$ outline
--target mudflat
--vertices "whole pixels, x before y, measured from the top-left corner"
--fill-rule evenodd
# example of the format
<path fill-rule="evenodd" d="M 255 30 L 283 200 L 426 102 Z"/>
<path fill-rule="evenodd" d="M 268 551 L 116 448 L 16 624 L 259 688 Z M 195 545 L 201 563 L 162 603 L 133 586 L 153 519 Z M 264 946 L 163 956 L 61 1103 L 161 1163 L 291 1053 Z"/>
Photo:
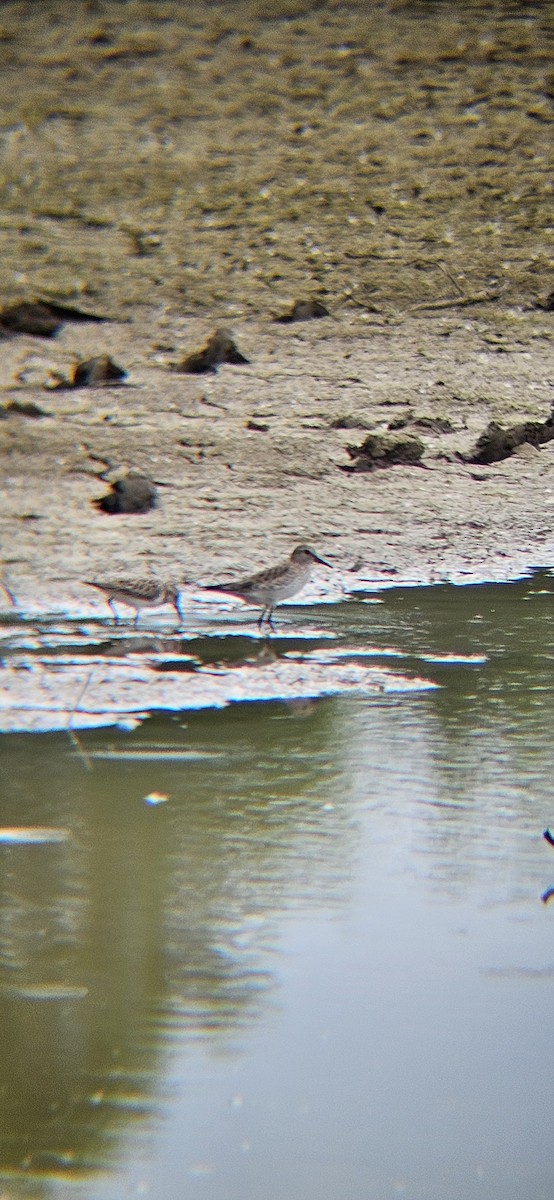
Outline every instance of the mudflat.
<path fill-rule="evenodd" d="M 497 462 L 479 461 L 476 444 L 488 425 L 547 424 L 554 399 L 552 340 L 552 145 L 554 128 L 551 5 L 541 4 L 310 3 L 304 0 L 233 3 L 118 2 L 8 3 L 0 11 L 3 82 L 0 99 L 0 303 L 38 299 L 107 319 L 102 322 L 64 319 L 53 337 L 17 332 L 6 322 L 0 338 L 0 411 L 2 576 L 15 592 L 75 594 L 84 578 L 151 572 L 211 582 L 225 572 L 246 573 L 285 557 L 298 542 L 308 543 L 355 579 L 508 578 L 531 564 L 550 564 L 553 558 L 554 442 L 530 435 Z M 157 487 L 157 505 L 144 513 L 105 513 L 92 502 L 128 470 L 147 476 Z M 229 331 L 240 358 L 190 373 L 181 364 L 221 328 Z M 71 387 L 80 362 L 106 355 L 128 374 L 125 380 Z M 327 315 L 280 321 L 305 300 Z M 356 452 L 372 434 L 379 438 L 376 458 Z"/>

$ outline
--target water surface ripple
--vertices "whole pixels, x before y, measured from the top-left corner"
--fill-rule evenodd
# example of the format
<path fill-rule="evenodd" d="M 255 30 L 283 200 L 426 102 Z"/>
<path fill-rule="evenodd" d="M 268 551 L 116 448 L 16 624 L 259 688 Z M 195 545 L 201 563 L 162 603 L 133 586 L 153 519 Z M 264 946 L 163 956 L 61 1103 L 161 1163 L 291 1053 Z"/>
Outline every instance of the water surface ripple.
<path fill-rule="evenodd" d="M 283 611 L 278 635 L 268 643 L 228 618 L 178 635 L 163 624 L 138 632 L 110 626 L 3 622 L 4 671 L 31 684 L 48 716 L 66 714 L 50 732 L 4 732 L 0 804 L 0 1184 L 9 1197 L 104 1200 L 145 1194 L 157 1200 L 307 1200 L 394 1200 L 549 1200 L 554 1190 L 548 1099 L 552 1074 L 550 1012 L 554 970 L 554 908 L 539 899 L 554 879 L 554 854 L 541 835 L 554 820 L 552 777 L 554 578 L 544 572 L 513 584 L 397 589 L 322 608 Z M 76 685 L 92 668 L 99 676 L 81 707 L 94 713 L 115 683 L 109 709 L 121 723 L 66 726 Z M 176 690 L 180 705 L 144 703 L 151 674 Z M 212 703 L 196 704 L 193 685 L 206 688 Z M 125 674 L 126 703 L 120 703 L 120 670 Z"/>

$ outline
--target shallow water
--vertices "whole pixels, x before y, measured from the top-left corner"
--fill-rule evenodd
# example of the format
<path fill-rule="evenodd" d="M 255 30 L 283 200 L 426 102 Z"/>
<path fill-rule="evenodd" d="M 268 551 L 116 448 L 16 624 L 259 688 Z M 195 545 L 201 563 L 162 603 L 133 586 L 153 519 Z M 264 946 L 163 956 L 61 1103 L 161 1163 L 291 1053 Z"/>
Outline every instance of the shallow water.
<path fill-rule="evenodd" d="M 402 1195 L 413 1200 L 550 1200 L 554 1187 L 550 1148 L 551 1035 L 549 1017 L 554 974 L 554 911 L 540 896 L 554 880 L 554 855 L 540 835 L 554 819 L 552 792 L 552 687 L 554 578 L 545 573 L 510 585 L 398 589 L 336 605 L 283 611 L 268 665 L 294 662 L 307 683 L 286 701 L 229 703 L 142 719 L 135 727 L 4 734 L 0 818 L 0 1183 L 10 1197 L 83 1195 L 92 1200 L 144 1195 L 160 1200 L 307 1200 L 384 1200 Z M 223 613 L 213 627 L 173 640 L 166 631 L 159 655 L 184 671 L 215 670 L 222 677 L 266 652 L 243 617 Z M 65 624 L 47 628 L 53 660 L 63 682 L 68 657 L 114 658 L 114 633 L 98 625 L 79 635 Z M 6 661 L 39 675 L 47 627 L 26 625 L 6 638 Z M 325 697 L 311 673 L 340 670 L 340 663 L 381 671 Z M 140 681 L 141 656 L 155 653 L 147 630 L 133 660 Z M 131 630 L 117 633 L 125 651 Z"/>

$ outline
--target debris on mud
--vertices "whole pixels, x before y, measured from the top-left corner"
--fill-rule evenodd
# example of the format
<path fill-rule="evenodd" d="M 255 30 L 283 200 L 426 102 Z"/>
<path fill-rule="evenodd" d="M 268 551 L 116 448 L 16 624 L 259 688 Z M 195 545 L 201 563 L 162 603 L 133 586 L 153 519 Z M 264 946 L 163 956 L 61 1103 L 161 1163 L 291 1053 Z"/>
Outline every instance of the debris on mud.
<path fill-rule="evenodd" d="M 49 386 L 49 390 L 65 390 L 89 386 L 118 383 L 127 378 L 127 372 L 116 364 L 108 355 L 104 354 L 76 363 L 71 380 L 61 376 L 56 376 L 53 384 Z"/>
<path fill-rule="evenodd" d="M 535 447 L 554 439 L 554 407 L 549 417 L 543 422 L 535 422 L 529 421 L 505 428 L 493 420 L 478 438 L 472 453 L 466 456 L 461 456 L 466 463 L 485 465 L 504 460 L 512 455 L 517 448 L 526 442 Z"/>
<path fill-rule="evenodd" d="M 544 311 L 554 311 L 554 291 L 552 291 L 546 296 L 545 301 L 537 303 L 537 307 L 542 309 Z"/>
<path fill-rule="evenodd" d="M 175 368 L 182 373 L 199 374 L 209 372 L 216 372 L 218 366 L 225 364 L 237 365 L 246 364 L 250 361 L 241 353 L 229 332 L 224 329 L 218 329 L 210 337 L 204 348 L 189 355 Z"/>
<path fill-rule="evenodd" d="M 109 319 L 104 316 L 86 313 L 79 309 L 53 302 L 42 301 L 21 301 L 3 308 L 0 312 L 0 330 L 11 333 L 28 334 L 45 337 L 54 337 L 66 322 L 101 322 Z"/>
<path fill-rule="evenodd" d="M 247 430 L 260 432 L 268 432 L 270 428 L 269 424 L 262 422 L 257 421 L 253 419 L 249 419 L 245 424 L 245 427 Z"/>
<path fill-rule="evenodd" d="M 11 333 L 20 333 L 46 337 L 51 337 L 56 335 L 63 325 L 63 321 L 53 313 L 49 306 L 41 303 L 25 302 L 9 306 L 0 311 L 0 328 Z"/>
<path fill-rule="evenodd" d="M 360 447 L 350 446 L 346 447 L 349 456 L 354 460 L 353 465 L 341 465 L 340 469 L 346 472 L 368 472 L 380 468 L 391 467 L 395 465 L 414 466 L 421 466 L 421 460 L 425 450 L 424 444 L 417 438 L 403 437 L 393 438 L 378 434 L 369 434 Z"/>
<path fill-rule="evenodd" d="M 11 400 L 6 404 L 0 406 L 0 419 L 6 419 L 13 415 L 19 415 L 34 419 L 45 417 L 51 415 L 33 402 L 27 401 Z"/>
<path fill-rule="evenodd" d="M 318 300 L 313 298 L 306 301 L 296 300 L 288 312 L 274 318 L 275 322 L 285 324 L 295 322 L 321 318 L 330 316 L 328 309 Z"/>
<path fill-rule="evenodd" d="M 454 432 L 454 427 L 448 418 L 428 416 L 421 416 L 423 417 L 413 419 L 410 423 L 414 427 L 428 431 L 435 434 L 446 434 Z"/>
<path fill-rule="evenodd" d="M 336 418 L 329 423 L 329 428 L 334 429 L 352 429 L 369 430 L 370 426 L 360 418 L 346 414 Z"/>
<path fill-rule="evenodd" d="M 448 418 L 429 416 L 415 417 L 412 410 L 408 410 L 406 413 L 389 422 L 387 427 L 389 431 L 396 431 L 411 426 L 414 428 L 422 429 L 434 434 L 445 434 L 454 432 L 454 427 Z"/>
<path fill-rule="evenodd" d="M 147 477 L 131 472 L 125 477 L 113 483 L 109 493 L 92 501 L 98 510 L 110 514 L 118 514 L 145 513 L 157 505 L 157 488 Z"/>

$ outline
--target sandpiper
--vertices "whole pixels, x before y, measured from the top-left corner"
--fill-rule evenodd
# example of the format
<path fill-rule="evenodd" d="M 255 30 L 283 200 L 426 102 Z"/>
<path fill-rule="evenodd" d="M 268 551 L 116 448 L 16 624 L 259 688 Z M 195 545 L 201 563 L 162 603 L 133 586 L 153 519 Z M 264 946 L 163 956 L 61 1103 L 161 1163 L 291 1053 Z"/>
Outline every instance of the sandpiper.
<path fill-rule="evenodd" d="M 300 592 L 309 580 L 315 562 L 330 567 L 332 566 L 307 546 L 301 545 L 294 549 L 289 559 L 280 564 L 247 577 L 225 583 L 207 586 L 204 590 L 220 592 L 235 596 L 250 604 L 263 606 L 258 623 L 260 630 L 265 619 L 273 629 L 272 613 L 276 605 Z"/>
<path fill-rule="evenodd" d="M 149 607 L 154 608 L 161 607 L 166 604 L 172 604 L 182 624 L 183 620 L 183 614 L 179 602 L 179 589 L 173 584 L 164 583 L 155 579 L 132 580 L 123 578 L 103 581 L 84 581 L 87 585 L 104 592 L 117 624 L 119 618 L 114 602 L 136 609 L 134 624 L 138 623 L 141 609 Z"/>

